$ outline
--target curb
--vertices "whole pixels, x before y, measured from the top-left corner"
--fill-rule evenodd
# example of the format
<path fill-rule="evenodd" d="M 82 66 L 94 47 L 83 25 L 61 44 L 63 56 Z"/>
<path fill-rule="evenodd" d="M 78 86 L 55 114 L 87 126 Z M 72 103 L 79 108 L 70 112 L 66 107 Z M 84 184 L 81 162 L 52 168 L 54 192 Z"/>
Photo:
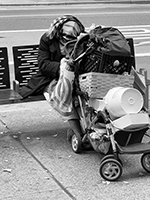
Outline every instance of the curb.
<path fill-rule="evenodd" d="M 143 1 L 141 0 L 115 0 L 117 1 L 113 0 L 109 0 L 111 1 L 107 0 L 108 1 L 103 0 L 96 0 L 94 1 L 77 1 L 61 2 L 53 2 L 47 3 L 49 2 L 44 3 L 46 2 L 36 3 L 0 3 L 0 6 L 39 6 L 44 5 L 42 6 L 49 5 L 69 5 L 74 4 L 72 5 L 81 4 L 110 4 L 108 3 L 113 4 L 111 3 L 116 4 L 150 4 L 150 1 L 148 0 Z"/>

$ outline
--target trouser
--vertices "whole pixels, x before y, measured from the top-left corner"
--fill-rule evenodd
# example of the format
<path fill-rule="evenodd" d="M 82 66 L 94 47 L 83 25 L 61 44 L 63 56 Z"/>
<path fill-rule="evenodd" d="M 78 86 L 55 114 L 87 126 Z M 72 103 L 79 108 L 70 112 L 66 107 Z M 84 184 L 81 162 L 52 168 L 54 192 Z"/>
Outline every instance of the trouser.
<path fill-rule="evenodd" d="M 73 108 L 73 111 L 72 112 L 69 116 L 65 117 L 63 116 L 64 119 L 68 121 L 69 124 L 71 129 L 76 133 L 77 131 L 81 136 L 82 134 L 82 130 L 80 122 L 80 118 L 78 114 L 77 110 L 74 106 Z M 49 102 L 50 102 L 49 92 L 48 94 L 47 89 L 48 88 L 45 88 L 45 92 L 43 93 L 48 103 Z"/>

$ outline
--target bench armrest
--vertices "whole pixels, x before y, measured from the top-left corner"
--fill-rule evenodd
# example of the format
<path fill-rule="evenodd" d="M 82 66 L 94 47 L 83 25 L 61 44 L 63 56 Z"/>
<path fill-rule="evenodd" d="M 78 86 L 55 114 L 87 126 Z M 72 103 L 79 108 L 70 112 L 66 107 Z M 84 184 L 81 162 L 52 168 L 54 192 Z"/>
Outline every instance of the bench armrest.
<path fill-rule="evenodd" d="M 13 90 L 17 92 L 18 94 L 19 92 L 19 82 L 17 80 L 13 80 Z"/>

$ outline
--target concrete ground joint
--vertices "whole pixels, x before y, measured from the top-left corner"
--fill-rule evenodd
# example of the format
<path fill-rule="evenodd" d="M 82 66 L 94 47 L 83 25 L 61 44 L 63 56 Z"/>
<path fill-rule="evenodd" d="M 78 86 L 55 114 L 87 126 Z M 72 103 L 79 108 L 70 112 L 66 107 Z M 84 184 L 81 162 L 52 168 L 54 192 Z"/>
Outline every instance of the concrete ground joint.
<path fill-rule="evenodd" d="M 14 138 L 12 134 L 13 139 L 17 141 L 30 156 L 39 164 L 50 177 L 51 178 L 52 178 L 55 183 L 62 189 L 60 190 L 63 190 L 66 194 L 67 195 L 71 198 L 69 199 L 76 200 L 76 198 L 70 193 L 68 189 L 66 189 L 66 188 L 53 174 L 50 170 L 46 168 L 44 164 L 31 152 L 22 141 L 23 140 L 21 140 L 19 135 L 15 135 L 17 136 L 15 137 Z"/>
<path fill-rule="evenodd" d="M 5 128 L 10 131 L 10 130 L 6 123 L 1 119 L 0 120 L 0 121 L 4 127 Z"/>

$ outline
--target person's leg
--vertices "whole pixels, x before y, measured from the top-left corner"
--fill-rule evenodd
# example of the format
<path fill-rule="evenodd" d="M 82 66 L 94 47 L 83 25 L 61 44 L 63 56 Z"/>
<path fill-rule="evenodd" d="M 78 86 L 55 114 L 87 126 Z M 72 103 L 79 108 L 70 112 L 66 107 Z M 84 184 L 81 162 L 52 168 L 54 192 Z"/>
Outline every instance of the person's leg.
<path fill-rule="evenodd" d="M 70 128 L 71 129 L 68 129 L 67 133 L 67 137 L 68 141 L 70 141 L 73 134 L 74 133 L 79 133 L 82 138 L 83 136 L 83 131 L 81 126 L 79 114 L 78 115 L 77 109 L 74 108 L 72 114 L 69 116 L 67 118 Z"/>
<path fill-rule="evenodd" d="M 70 126 L 70 128 L 75 132 L 73 133 L 78 133 L 82 136 L 83 135 L 81 125 L 79 119 L 69 119 L 68 122 Z"/>
<path fill-rule="evenodd" d="M 70 126 L 70 128 L 67 132 L 67 138 L 70 142 L 71 137 L 73 134 L 74 133 L 78 133 L 82 136 L 81 137 L 83 136 L 81 125 L 80 122 L 80 118 L 77 110 L 74 106 L 73 109 L 72 113 L 68 116 L 63 118 L 67 120 Z M 50 98 L 49 91 L 48 93 L 51 84 L 45 88 L 45 90 L 44 95 L 48 103 L 49 101 L 50 103 Z"/>

